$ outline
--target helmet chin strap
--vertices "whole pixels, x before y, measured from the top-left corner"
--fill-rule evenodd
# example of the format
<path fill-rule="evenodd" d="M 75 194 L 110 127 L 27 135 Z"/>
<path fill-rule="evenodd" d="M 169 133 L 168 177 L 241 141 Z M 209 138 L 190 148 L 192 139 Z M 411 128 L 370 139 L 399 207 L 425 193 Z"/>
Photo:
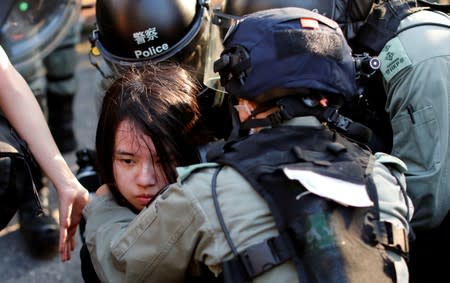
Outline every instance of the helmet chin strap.
<path fill-rule="evenodd" d="M 241 122 L 240 121 L 239 115 L 235 108 L 233 107 L 233 103 L 231 95 L 230 94 L 228 101 L 228 106 L 231 117 L 232 126 L 230 134 L 228 138 L 228 140 L 233 140 L 237 139 L 240 135 L 241 126 L 240 125 Z"/>
<path fill-rule="evenodd" d="M 339 107 L 331 105 L 324 105 L 321 98 L 305 96 L 303 98 L 290 96 L 279 99 L 276 104 L 280 109 L 268 115 L 264 118 L 250 119 L 240 124 L 240 130 L 246 130 L 248 131 L 255 128 L 274 127 L 285 121 L 298 117 L 307 116 L 315 116 L 320 122 L 325 122 L 331 127 L 360 142 L 368 143 L 372 133 L 369 128 L 342 115 L 338 111 Z M 255 109 L 252 113 L 252 117 L 259 113 L 269 110 L 267 106 Z"/>

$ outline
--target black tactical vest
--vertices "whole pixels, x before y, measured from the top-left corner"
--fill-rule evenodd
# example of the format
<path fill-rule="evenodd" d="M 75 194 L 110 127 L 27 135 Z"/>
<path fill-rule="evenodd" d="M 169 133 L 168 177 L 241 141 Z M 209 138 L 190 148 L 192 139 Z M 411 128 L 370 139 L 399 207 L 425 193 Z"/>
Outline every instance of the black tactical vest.
<path fill-rule="evenodd" d="M 400 253 L 408 251 L 405 231 L 400 238 L 395 227 L 379 219 L 377 195 L 371 176 L 373 161 L 372 154 L 334 132 L 325 128 L 316 128 L 293 126 L 283 126 L 266 130 L 226 144 L 222 154 L 216 154 L 212 161 L 235 168 L 267 202 L 273 215 L 280 235 L 236 253 L 233 259 L 223 263 L 224 278 L 226 282 L 242 282 L 250 280 L 288 260 L 294 262 L 300 282 L 373 282 L 374 278 L 379 282 L 395 282 L 395 267 L 386 254 L 386 249 L 392 249 Z M 319 174 L 354 183 L 364 185 L 375 207 L 359 208 L 341 205 L 335 202 L 315 195 L 306 190 L 300 182 L 288 179 L 282 169 L 287 166 L 313 171 Z M 230 238 L 228 240 L 231 250 L 237 251 Z M 222 225 L 226 237 L 228 232 L 225 224 Z M 213 198 L 215 187 L 215 179 L 213 178 Z M 220 207 L 217 215 L 221 219 Z"/>

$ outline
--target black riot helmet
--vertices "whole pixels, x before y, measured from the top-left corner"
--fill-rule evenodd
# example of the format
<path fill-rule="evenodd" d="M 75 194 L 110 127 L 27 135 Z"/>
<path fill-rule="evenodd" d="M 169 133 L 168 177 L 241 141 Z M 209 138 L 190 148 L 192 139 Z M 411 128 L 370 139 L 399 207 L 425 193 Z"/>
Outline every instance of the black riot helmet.
<path fill-rule="evenodd" d="M 149 60 L 156 62 L 168 59 L 172 59 L 181 63 L 185 63 L 194 69 L 202 72 L 203 58 L 208 34 L 209 0 L 96 0 L 96 13 L 97 29 L 93 33 L 91 39 L 93 44 L 108 63 L 121 66 L 138 65 Z"/>
<path fill-rule="evenodd" d="M 374 0 L 236 0 L 232 1 L 228 1 L 225 7 L 224 13 L 239 16 L 267 9 L 289 7 L 297 7 L 307 9 L 318 13 L 334 20 L 340 24 L 343 31 L 347 38 L 352 38 L 356 33 L 355 29 L 359 28 L 360 22 L 365 20 L 369 13 L 374 2 Z"/>
<path fill-rule="evenodd" d="M 251 114 L 252 118 L 233 128 L 232 137 L 238 136 L 245 130 L 266 126 L 275 126 L 283 121 L 299 116 L 316 116 L 320 121 L 325 122 L 349 136 L 361 141 L 367 141 L 371 135 L 369 129 L 339 114 L 338 110 L 344 103 L 350 103 L 356 98 L 356 70 L 351 50 L 338 24 L 331 19 L 309 10 L 295 7 L 270 9 L 248 14 L 233 22 L 224 39 L 224 48 L 219 59 L 214 62 L 214 71 L 220 73 L 220 82 L 232 97 L 254 101 L 259 105 Z M 262 119 L 255 119 L 255 115 L 269 109 L 277 104 L 279 110 Z"/>
<path fill-rule="evenodd" d="M 227 92 L 235 96 L 256 101 L 264 101 L 288 92 L 280 92 L 280 88 L 302 92 L 309 89 L 340 95 L 346 100 L 351 100 L 356 93 L 355 68 L 350 48 L 339 26 L 335 21 L 309 10 L 301 8 L 289 7 L 288 8 L 272 9 L 252 13 L 242 17 L 231 26 L 224 40 L 224 49 L 219 60 L 214 63 L 214 70 L 220 74 L 221 83 Z"/>

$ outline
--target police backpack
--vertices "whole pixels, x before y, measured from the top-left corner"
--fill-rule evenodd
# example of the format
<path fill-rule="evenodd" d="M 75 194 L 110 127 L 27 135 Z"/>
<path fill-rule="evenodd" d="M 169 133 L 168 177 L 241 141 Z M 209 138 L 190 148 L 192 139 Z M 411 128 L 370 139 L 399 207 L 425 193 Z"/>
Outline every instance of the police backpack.
<path fill-rule="evenodd" d="M 295 264 L 299 282 L 375 282 L 396 282 L 395 266 L 386 253 L 388 249 L 406 257 L 408 250 L 408 239 L 406 231 L 380 219 L 377 194 L 371 175 L 374 158 L 369 152 L 335 132 L 326 128 L 305 128 L 297 126 L 283 126 L 264 130 L 256 134 L 229 142 L 224 145 L 222 154 L 215 153 L 212 161 L 232 167 L 238 171 L 267 202 L 275 221 L 280 235 L 249 247 L 238 253 L 229 235 L 214 193 L 216 182 L 213 177 L 212 187 L 217 213 L 229 245 L 234 254 L 234 258 L 223 263 L 223 275 L 225 282 L 247 282 L 290 259 Z M 346 206 L 332 200 L 310 193 L 300 182 L 287 178 L 283 170 L 287 167 L 306 171 L 364 186 L 374 205 L 369 207 L 358 207 Z M 221 171 L 219 166 L 216 176 Z"/>

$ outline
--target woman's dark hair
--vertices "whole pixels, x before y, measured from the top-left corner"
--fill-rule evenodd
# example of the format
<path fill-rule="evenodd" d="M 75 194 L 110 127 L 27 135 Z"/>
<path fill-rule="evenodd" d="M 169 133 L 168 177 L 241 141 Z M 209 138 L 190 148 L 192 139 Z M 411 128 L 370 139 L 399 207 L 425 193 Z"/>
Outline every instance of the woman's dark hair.
<path fill-rule="evenodd" d="M 169 182 L 174 182 L 176 178 L 175 165 L 183 165 L 192 162 L 193 146 L 189 134 L 196 124 L 200 115 L 196 97 L 199 90 L 199 84 L 188 72 L 176 63 L 166 61 L 158 63 L 152 63 L 136 68 L 132 68 L 123 72 L 106 91 L 102 104 L 96 135 L 97 166 L 102 182 L 107 184 L 114 195 L 120 198 L 115 182 L 113 171 L 113 155 L 115 135 L 120 122 L 127 120 L 131 122 L 135 128 L 140 130 L 152 139 L 161 164 Z"/>

